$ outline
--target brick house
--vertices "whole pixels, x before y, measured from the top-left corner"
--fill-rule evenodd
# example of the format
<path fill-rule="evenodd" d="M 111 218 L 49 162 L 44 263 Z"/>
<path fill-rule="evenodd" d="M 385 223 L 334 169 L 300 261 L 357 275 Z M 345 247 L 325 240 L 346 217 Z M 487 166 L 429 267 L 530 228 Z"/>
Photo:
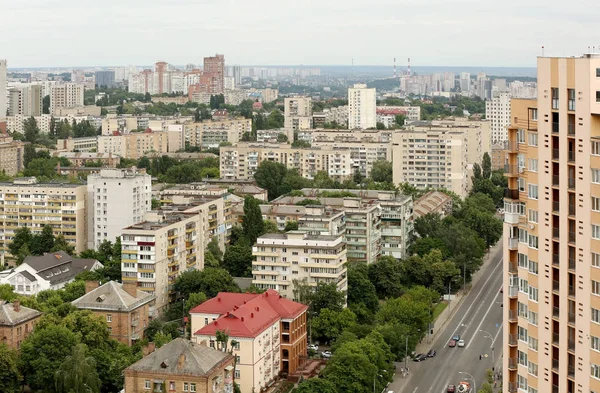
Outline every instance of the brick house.
<path fill-rule="evenodd" d="M 19 301 L 17 300 L 12 303 L 0 299 L 0 341 L 15 349 L 19 349 L 22 341 L 30 335 L 42 314 L 41 312 L 33 309 L 21 306 Z"/>
<path fill-rule="evenodd" d="M 224 292 L 194 308 L 190 311 L 191 319 L 192 339 L 199 343 L 205 343 L 212 347 L 216 347 L 216 332 L 222 331 L 229 335 L 230 340 L 234 340 L 238 343 L 233 349 L 233 354 L 236 358 L 235 378 L 240 387 L 242 393 L 257 392 L 266 387 L 271 386 L 276 377 L 282 372 L 292 374 L 299 368 L 307 353 L 307 333 L 306 306 L 283 297 L 273 289 L 261 294 L 231 293 Z"/>
<path fill-rule="evenodd" d="M 124 393 L 233 393 L 233 382 L 234 358 L 231 354 L 207 347 L 182 338 L 178 338 L 156 350 L 150 349 L 151 353 L 124 370 L 125 381 L 124 388 Z"/>
<path fill-rule="evenodd" d="M 149 323 L 149 313 L 150 307 L 155 300 L 155 296 L 146 292 L 137 289 L 136 283 L 121 283 L 110 281 L 100 286 L 98 281 L 86 281 L 86 294 L 71 303 L 79 309 L 89 310 L 96 314 L 101 316 L 106 320 L 111 337 L 123 343 L 130 345 L 143 338 L 144 331 Z"/>

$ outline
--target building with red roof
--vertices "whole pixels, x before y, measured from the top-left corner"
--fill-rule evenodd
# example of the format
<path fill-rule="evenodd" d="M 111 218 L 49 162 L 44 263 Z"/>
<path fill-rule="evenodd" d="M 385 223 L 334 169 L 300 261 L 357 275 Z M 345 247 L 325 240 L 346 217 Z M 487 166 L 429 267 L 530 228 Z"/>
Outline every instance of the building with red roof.
<path fill-rule="evenodd" d="M 250 393 L 271 385 L 280 372 L 294 373 L 306 357 L 307 347 L 306 312 L 307 306 L 287 299 L 274 290 L 268 290 L 261 294 L 245 294 L 221 292 L 215 297 L 190 310 L 193 340 L 199 343 L 203 343 L 215 348 L 217 331 L 225 332 L 236 343 L 233 347 L 233 354 L 236 358 L 236 377 L 242 393 Z"/>

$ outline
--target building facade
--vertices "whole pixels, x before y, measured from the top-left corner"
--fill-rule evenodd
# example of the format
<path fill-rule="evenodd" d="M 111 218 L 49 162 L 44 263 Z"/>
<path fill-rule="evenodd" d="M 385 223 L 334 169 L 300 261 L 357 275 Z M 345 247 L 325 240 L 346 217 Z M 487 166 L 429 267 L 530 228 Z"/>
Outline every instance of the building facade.
<path fill-rule="evenodd" d="M 243 134 L 252 132 L 252 120 L 239 117 L 238 118 L 217 120 L 205 120 L 201 122 L 197 122 L 185 124 L 185 143 L 190 146 L 200 146 L 208 148 L 213 147 L 218 147 L 221 142 L 228 142 L 234 144 L 242 140 Z"/>
<path fill-rule="evenodd" d="M 600 54 L 587 54 L 580 57 L 558 58 L 538 57 L 538 100 L 513 100 L 511 110 L 512 123 L 508 131 L 508 161 L 505 174 L 509 183 L 505 195 L 504 253 L 504 313 L 503 384 L 511 393 L 520 389 L 532 392 L 600 392 L 600 273 L 600 75 Z"/>
<path fill-rule="evenodd" d="M 25 142 L 14 141 L 13 138 L 0 132 L 0 172 L 2 172 L 9 176 L 13 176 L 20 172 L 24 169 L 24 154 Z"/>
<path fill-rule="evenodd" d="M 61 84 L 52 85 L 50 91 L 50 113 L 57 116 L 59 108 L 67 108 L 80 107 L 84 106 L 84 92 L 85 88 L 84 85 L 75 83 L 65 83 Z"/>
<path fill-rule="evenodd" d="M 300 96 L 296 97 L 288 97 L 284 99 L 284 129 L 299 130 L 312 129 L 312 99 L 309 97 L 303 97 Z"/>
<path fill-rule="evenodd" d="M 486 118 L 490 123 L 492 143 L 503 143 L 507 141 L 508 137 L 507 127 L 512 123 L 510 118 L 511 108 L 511 97 L 509 92 L 499 92 L 492 97 L 492 99 L 486 102 L 486 112 L 485 114 Z"/>
<path fill-rule="evenodd" d="M 145 213 L 151 209 L 151 179 L 150 175 L 127 169 L 103 169 L 97 174 L 90 174 L 87 179 L 87 199 L 89 204 L 88 213 L 88 248 L 97 249 L 104 240 L 113 242 L 121 235 L 124 228 L 141 221 Z"/>
<path fill-rule="evenodd" d="M 15 350 L 19 350 L 22 342 L 33 333 L 35 326 L 43 314 L 36 310 L 22 306 L 19 300 L 16 300 L 11 303 L 0 299 L 0 342 Z"/>
<path fill-rule="evenodd" d="M 367 129 L 376 127 L 376 88 L 367 88 L 367 85 L 363 84 L 355 84 L 354 86 L 348 89 L 348 129 Z"/>
<path fill-rule="evenodd" d="M 107 153 L 116 155 L 122 158 L 134 159 L 138 159 L 150 153 L 165 153 L 169 152 L 169 136 L 168 132 L 136 132 L 127 134 L 107 136 L 103 135 L 98 137 L 98 153 Z"/>
<path fill-rule="evenodd" d="M 33 84 L 25 87 L 15 88 L 9 89 L 9 105 L 8 116 L 23 115 L 28 117 L 32 116 L 36 117 L 42 115 L 43 111 L 43 103 L 42 86 Z"/>
<path fill-rule="evenodd" d="M 0 58 L 0 120 L 2 120 L 6 117 L 7 109 L 7 61 Z"/>
<path fill-rule="evenodd" d="M 105 87 L 106 88 L 111 88 L 115 86 L 115 70 L 104 70 L 102 71 L 95 71 L 95 84 L 97 88 Z"/>

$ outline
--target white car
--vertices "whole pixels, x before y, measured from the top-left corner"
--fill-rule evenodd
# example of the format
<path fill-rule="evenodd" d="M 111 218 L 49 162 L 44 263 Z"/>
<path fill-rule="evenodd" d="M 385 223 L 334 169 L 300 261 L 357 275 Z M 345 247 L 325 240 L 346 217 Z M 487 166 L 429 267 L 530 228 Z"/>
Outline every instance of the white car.
<path fill-rule="evenodd" d="M 323 351 L 325 352 L 321 352 L 321 354 L 322 358 L 327 359 L 331 358 L 332 354 L 330 351 Z"/>
<path fill-rule="evenodd" d="M 458 347 L 461 348 L 465 347 L 465 341 L 461 339 L 461 340 L 458 341 L 457 344 Z"/>
<path fill-rule="evenodd" d="M 308 347 L 309 350 L 313 350 L 313 351 L 317 352 L 319 349 L 318 345 L 314 344 L 310 344 Z"/>

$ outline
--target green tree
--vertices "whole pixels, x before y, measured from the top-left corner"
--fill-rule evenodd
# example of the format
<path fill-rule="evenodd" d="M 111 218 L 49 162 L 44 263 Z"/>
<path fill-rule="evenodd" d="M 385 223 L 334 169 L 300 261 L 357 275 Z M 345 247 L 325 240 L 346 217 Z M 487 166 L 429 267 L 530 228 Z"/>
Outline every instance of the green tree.
<path fill-rule="evenodd" d="M 190 294 L 185 303 L 186 313 L 187 314 L 190 310 L 199 305 L 203 303 L 207 300 L 207 296 L 203 293 L 202 292 L 198 293 L 194 293 Z"/>
<path fill-rule="evenodd" d="M 30 143 L 26 144 L 25 144 L 24 148 L 23 157 L 23 164 L 26 169 L 29 165 L 37 156 L 36 150 L 34 145 Z"/>
<path fill-rule="evenodd" d="M 207 250 L 220 262 L 223 258 L 223 253 L 219 245 L 218 239 L 215 237 L 213 237 L 207 246 Z"/>
<path fill-rule="evenodd" d="M 286 134 L 280 133 L 277 137 L 277 141 L 281 143 L 286 142 L 288 142 L 288 138 Z"/>
<path fill-rule="evenodd" d="M 364 304 L 369 311 L 374 312 L 377 310 L 379 304 L 376 289 L 372 282 L 369 280 L 367 264 L 355 264 L 348 266 L 347 270 L 348 278 L 348 286 L 347 301 L 349 306 L 356 304 Z"/>
<path fill-rule="evenodd" d="M 327 379 L 321 378 L 311 378 L 300 383 L 298 387 L 295 391 L 295 393 L 337 393 L 338 391 L 336 387 L 332 382 Z"/>
<path fill-rule="evenodd" d="M 33 235 L 30 248 L 33 255 L 41 255 L 48 252 L 53 248 L 55 239 L 51 225 L 45 224 L 40 235 Z"/>
<path fill-rule="evenodd" d="M 266 123 L 266 129 L 275 129 L 282 128 L 284 125 L 284 115 L 278 110 L 274 110 L 267 116 Z"/>
<path fill-rule="evenodd" d="M 353 175 L 353 182 L 357 184 L 357 185 L 361 185 L 364 179 L 364 177 L 359 169 L 357 168 Z"/>
<path fill-rule="evenodd" d="M 263 234 L 278 233 L 279 231 L 276 223 L 273 221 L 266 219 L 268 220 L 264 220 Z"/>
<path fill-rule="evenodd" d="M 0 299 L 10 302 L 17 298 L 17 296 L 14 292 L 13 287 L 9 284 L 0 284 Z"/>
<path fill-rule="evenodd" d="M 49 111 L 50 105 L 50 95 L 47 95 L 43 97 L 43 103 L 42 101 L 43 107 L 43 114 L 48 114 L 51 112 Z"/>
<path fill-rule="evenodd" d="M 13 350 L 3 343 L 0 343 L 0 386 L 2 387 L 2 391 L 6 393 L 16 393 L 21 392 L 21 383 L 22 377 L 18 368 L 18 356 L 17 352 Z"/>
<path fill-rule="evenodd" d="M 415 219 L 413 227 L 414 231 L 422 238 L 435 236 L 439 228 L 442 224 L 442 219 L 440 213 L 429 213 Z"/>
<path fill-rule="evenodd" d="M 376 125 L 376 129 L 379 130 L 385 130 L 386 128 L 385 124 L 381 122 L 377 122 Z"/>
<path fill-rule="evenodd" d="M 173 339 L 171 335 L 170 334 L 166 334 L 161 331 L 162 332 L 158 332 L 154 337 L 154 340 L 153 340 L 157 348 L 159 348 L 168 343 Z"/>
<path fill-rule="evenodd" d="M 190 294 L 201 292 L 205 293 L 207 297 L 212 298 L 216 296 L 218 292 L 240 292 L 239 288 L 227 270 L 218 268 L 206 268 L 201 271 L 196 270 L 183 272 L 174 283 L 174 290 L 180 294 L 180 296 L 187 299 Z"/>
<path fill-rule="evenodd" d="M 294 300 L 303 304 L 308 305 L 311 303 L 313 292 L 312 288 L 305 277 L 301 280 L 297 279 L 292 279 L 293 293 Z"/>
<path fill-rule="evenodd" d="M 371 179 L 376 182 L 386 182 L 393 183 L 393 167 L 391 162 L 382 160 L 378 160 L 373 163 L 371 171 Z"/>
<path fill-rule="evenodd" d="M 331 283 L 327 284 L 323 283 L 318 283 L 312 294 L 310 299 L 311 305 L 311 311 L 318 314 L 322 309 L 326 308 L 332 311 L 342 311 L 346 301 L 346 293 L 338 290 L 335 283 Z"/>
<path fill-rule="evenodd" d="M 12 255 L 18 255 L 19 251 L 23 246 L 31 243 L 33 236 L 30 231 L 28 227 L 21 227 L 16 229 L 14 233 L 13 241 L 8 246 L 9 250 Z"/>
<path fill-rule="evenodd" d="M 274 199 L 287 192 L 283 187 L 283 180 L 287 173 L 285 165 L 273 161 L 265 160 L 260 163 L 254 175 L 255 180 L 258 186 L 267 190 L 268 194 L 270 200 Z"/>
<path fill-rule="evenodd" d="M 26 141 L 32 144 L 34 144 L 37 142 L 40 131 L 38 127 L 37 122 L 33 116 L 32 116 L 27 119 L 23 121 L 24 136 Z"/>
<path fill-rule="evenodd" d="M 20 361 L 20 367 L 25 377 L 25 381 L 33 390 L 41 390 L 50 388 L 55 386 L 54 379 L 55 371 L 59 369 L 66 357 L 72 354 L 73 347 L 78 343 L 75 334 L 65 327 L 49 325 L 43 328 L 38 327 L 34 330 L 33 334 L 23 341 L 21 346 Z"/>
<path fill-rule="evenodd" d="M 65 316 L 62 321 L 62 325 L 69 329 L 73 333 L 76 335 L 77 341 L 85 345 L 89 348 L 101 347 L 106 344 L 110 337 L 107 324 L 105 318 L 99 315 L 97 315 L 88 310 L 76 310 Z"/>
<path fill-rule="evenodd" d="M 254 244 L 259 236 L 264 233 L 264 224 L 259 200 L 249 195 L 244 198 L 244 214 L 242 226 L 244 236 L 250 244 Z"/>
<path fill-rule="evenodd" d="M 51 252 L 62 251 L 70 255 L 73 255 L 75 251 L 75 247 L 72 244 L 68 243 L 62 234 L 60 234 L 55 238 L 55 242 Z"/>
<path fill-rule="evenodd" d="M 284 230 L 285 232 L 298 230 L 298 221 L 287 221 Z"/>
<path fill-rule="evenodd" d="M 244 238 L 243 241 L 239 241 L 235 244 L 228 246 L 223 257 L 222 267 L 228 271 L 233 277 L 251 277 L 253 255 L 252 257 L 252 247 Z"/>
<path fill-rule="evenodd" d="M 292 148 L 311 148 L 311 144 L 309 142 L 302 140 L 295 140 L 291 145 Z"/>
<path fill-rule="evenodd" d="M 388 300 L 382 305 L 377 313 L 375 318 L 378 324 L 399 323 L 407 325 L 412 331 L 416 332 L 420 331 L 424 333 L 431 319 L 429 311 L 430 305 L 414 301 L 411 299 L 403 296 L 403 297 Z"/>
<path fill-rule="evenodd" d="M 446 248 L 445 244 L 441 239 L 433 237 L 428 237 L 426 238 L 419 238 L 412 242 L 412 243 L 409 247 L 409 253 L 412 255 L 417 255 L 422 256 L 427 254 L 436 249 L 441 251 L 444 258 L 448 258 L 448 252 Z"/>
<path fill-rule="evenodd" d="M 96 393 L 100 392 L 101 382 L 96 369 L 96 362 L 93 356 L 87 356 L 87 347 L 83 344 L 78 344 L 72 348 L 72 354 L 67 356 L 61 364 L 59 368 L 54 374 L 56 391 L 59 393 Z"/>
<path fill-rule="evenodd" d="M 368 266 L 368 277 L 375 287 L 378 297 L 382 299 L 387 298 L 400 296 L 403 291 L 403 284 L 407 278 L 405 276 L 406 272 L 403 263 L 390 256 L 384 256 L 379 258 L 376 262 Z"/>
<path fill-rule="evenodd" d="M 473 166 L 473 182 L 477 181 L 475 180 L 480 180 L 482 177 L 482 171 L 481 167 L 478 163 L 474 163 Z"/>
<path fill-rule="evenodd" d="M 207 250 L 204 255 L 204 267 L 208 267 L 217 268 L 221 267 L 221 262 L 214 257 L 212 253 Z"/>
<path fill-rule="evenodd" d="M 491 158 L 488 152 L 485 152 L 483 156 L 481 167 L 482 169 L 482 176 L 484 179 L 488 179 L 491 177 L 492 171 L 492 167 Z"/>
<path fill-rule="evenodd" d="M 395 118 L 395 123 L 396 127 L 400 127 L 404 126 L 406 120 L 406 116 L 404 115 L 396 115 Z"/>
<path fill-rule="evenodd" d="M 324 308 L 320 310 L 318 315 L 312 319 L 312 334 L 314 338 L 330 342 L 337 339 L 342 332 L 348 329 L 356 323 L 357 321 L 356 315 L 349 309 L 345 308 L 341 311 L 335 311 Z"/>

